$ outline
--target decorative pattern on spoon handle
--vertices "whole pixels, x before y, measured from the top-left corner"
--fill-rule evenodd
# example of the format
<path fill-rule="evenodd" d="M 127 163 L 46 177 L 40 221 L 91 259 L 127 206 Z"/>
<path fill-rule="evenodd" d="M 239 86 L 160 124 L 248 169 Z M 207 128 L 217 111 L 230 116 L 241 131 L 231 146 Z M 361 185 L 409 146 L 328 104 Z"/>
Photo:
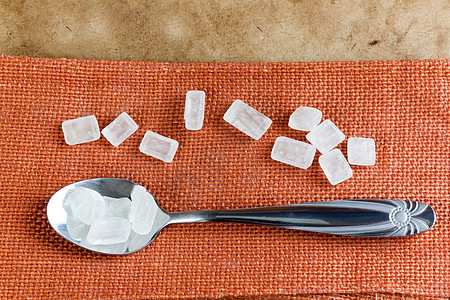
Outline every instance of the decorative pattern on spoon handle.
<path fill-rule="evenodd" d="M 321 227 L 320 232 L 356 236 L 406 236 L 424 232 L 428 230 L 434 225 L 435 219 L 435 214 L 433 210 L 429 205 L 420 202 L 403 200 L 380 200 L 376 199 L 356 200 L 342 200 L 326 202 L 320 202 L 313 206 L 324 208 L 332 208 L 336 209 L 336 213 L 339 213 L 339 209 L 349 209 L 354 210 L 355 214 L 367 215 L 368 221 L 377 214 L 381 219 L 386 218 L 386 220 L 379 220 L 373 223 L 367 222 L 358 225 L 353 225 L 351 221 L 344 225 L 338 226 L 329 226 Z"/>

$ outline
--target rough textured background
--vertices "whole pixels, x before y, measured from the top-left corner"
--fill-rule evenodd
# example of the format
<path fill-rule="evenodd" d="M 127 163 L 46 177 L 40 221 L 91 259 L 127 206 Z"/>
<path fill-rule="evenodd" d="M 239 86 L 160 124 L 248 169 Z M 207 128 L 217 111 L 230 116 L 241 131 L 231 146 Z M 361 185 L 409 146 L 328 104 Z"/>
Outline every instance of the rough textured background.
<path fill-rule="evenodd" d="M 365 0 L 360 1 L 328 0 L 261 0 L 235 1 L 231 0 L 209 1 L 188 0 L 176 1 L 148 1 L 144 0 L 116 1 L 83 0 L 72 1 L 0 0 L 0 53 L 14 55 L 100 59 L 114 59 L 180 62 L 217 61 L 241 62 L 254 61 L 319 61 L 344 60 L 450 58 L 450 2 L 446 0 L 413 1 Z"/>
<path fill-rule="evenodd" d="M 3 298 L 78 299 L 120 299 L 253 297 L 278 298 L 283 295 L 332 294 L 363 294 L 388 293 L 406 296 L 450 297 L 450 224 L 448 135 L 450 76 L 449 60 L 236 64 L 198 63 L 193 64 L 116 61 L 92 61 L 14 57 L 2 56 L 0 60 L 0 236 L 0 294 Z M 377 198 L 419 200 L 432 205 L 437 215 L 436 227 L 423 234 L 401 238 L 364 238 L 344 237 L 241 224 L 182 224 L 167 226 L 149 247 L 128 256 L 105 256 L 82 249 L 64 240 L 53 231 L 46 220 L 45 208 L 48 200 L 55 191 L 72 182 L 95 177 L 127 178 L 148 188 L 164 209 L 171 211 L 196 209 L 252 207 L 349 198 Z M 270 160 L 270 151 L 277 136 L 287 136 L 305 141 L 305 133 L 293 130 L 287 126 L 289 115 L 300 105 L 317 107 L 348 136 L 373 137 L 377 144 L 377 164 L 372 167 L 353 166 L 354 177 L 336 186 L 331 186 L 318 165 L 318 153 L 308 171 Z M 116 149 L 103 138 L 95 142 L 72 146 L 65 144 L 61 127 L 61 121 L 95 113 L 102 129 L 124 110 L 140 125 L 140 129 Z M 256 142 L 221 119 L 229 105 L 240 97 L 273 120 L 273 124 L 260 140 Z M 180 145 L 173 162 L 168 164 L 140 153 L 138 149 L 140 141 L 148 129 L 178 140 Z M 183 118 L 185 94 L 190 89 L 206 90 L 207 101 L 204 127 L 199 131 L 185 131 Z M 338 146 L 346 156 L 346 142 Z"/>
<path fill-rule="evenodd" d="M 91 113 L 102 114 L 101 127 L 123 110 L 141 112 L 135 106 L 135 98 L 126 98 L 123 88 L 132 82 L 94 77 L 99 68 L 92 69 L 81 62 L 51 62 L 43 68 L 40 61 L 5 59 L 0 74 L 1 105 L 0 133 L 9 137 L 1 141 L 1 199 L 8 199 L 19 188 L 23 205 L 12 207 L 10 201 L 1 201 L 0 261 L 2 266 L 0 294 L 9 298 L 112 298 L 223 297 L 253 299 L 297 295 L 285 299 L 349 299 L 351 293 L 353 299 L 405 298 L 407 294 L 449 297 L 449 257 L 435 254 L 442 235 L 435 231 L 430 235 L 412 239 L 417 246 L 427 239 L 430 250 L 411 249 L 408 241 L 395 253 L 395 243 L 379 245 L 366 241 L 361 244 L 331 238 L 315 235 L 263 228 L 209 225 L 168 228 L 151 247 L 132 257 L 113 260 L 78 249 L 53 234 L 45 220 L 44 207 L 49 196 L 62 184 L 85 178 L 83 170 L 91 167 L 91 145 L 74 151 L 69 157 L 57 157 L 50 163 L 42 150 L 52 141 L 57 143 L 51 151 L 67 153 L 59 127 L 61 120 L 41 119 L 49 112 L 59 112 L 68 118 Z M 450 9 L 448 0 L 410 1 L 340 1 L 288 0 L 256 1 L 143 1 L 98 1 L 0 0 L 0 54 L 32 56 L 182 62 L 315 61 L 348 60 L 450 58 Z M 421 141 L 426 130 L 437 130 L 434 120 L 448 118 L 448 73 L 435 73 L 434 63 L 415 62 L 414 70 L 434 75 L 433 80 L 425 84 L 406 74 L 413 84 L 385 89 L 390 78 L 379 77 L 374 92 L 383 92 L 386 98 L 377 98 L 376 114 L 385 114 L 386 129 L 397 127 L 402 131 L 407 130 L 402 113 L 406 110 L 415 124 L 426 125 L 409 134 Z M 434 202 L 442 191 L 448 196 L 448 182 L 435 183 L 439 173 L 448 178 L 447 160 L 439 161 L 439 153 L 449 155 L 446 141 L 431 158 L 402 159 L 389 161 L 393 179 L 383 178 L 380 186 L 386 190 L 377 194 L 374 186 L 358 195 L 401 196 L 413 189 L 411 196 L 421 196 L 427 190 Z M 211 206 L 199 198 L 187 197 L 194 193 L 201 194 L 205 187 L 195 175 L 175 176 L 170 183 L 161 181 L 161 175 L 151 179 L 152 170 L 139 174 L 119 165 L 122 151 L 137 151 L 138 135 L 116 153 L 104 153 L 93 176 L 113 175 L 132 179 L 142 184 L 171 187 L 157 197 L 167 209 L 207 208 Z M 326 112 L 343 121 L 349 109 L 364 111 L 364 98 L 356 98 L 360 91 L 350 94 L 337 87 L 328 93 L 315 94 L 300 77 L 298 82 L 304 94 L 290 104 L 270 109 L 271 116 L 281 116 L 279 122 L 286 122 L 291 108 L 300 103 L 318 104 L 323 97 L 328 97 L 339 106 Z M 250 205 L 295 203 L 298 198 L 268 199 L 249 203 L 245 193 L 236 195 L 234 189 L 229 196 L 213 203 L 219 207 L 236 207 Z M 248 169 L 244 182 L 213 181 L 215 186 L 229 188 L 235 185 L 249 185 L 267 175 L 263 169 Z M 209 75 L 211 66 L 183 67 L 166 65 L 170 72 L 162 77 L 153 74 L 156 81 L 169 79 L 177 74 L 195 75 L 186 70 L 202 70 Z M 53 76 L 63 72 L 67 78 L 57 76 L 49 81 L 26 81 L 20 67 Z M 403 107 L 404 88 L 415 91 L 414 97 L 435 99 L 422 110 L 417 109 L 413 97 L 404 99 L 413 106 Z M 159 120 L 149 121 L 140 117 L 146 128 L 170 133 L 174 124 Z M 258 91 L 266 79 L 265 70 L 260 69 L 249 78 L 240 78 Z M 76 92 L 61 85 L 73 79 L 66 71 L 81 65 Z M 367 269 L 355 260 L 355 251 L 363 251 L 362 259 L 384 258 L 377 265 Z M 180 267 L 176 259 L 195 251 L 191 267 Z M 16 135 L 23 139 L 42 137 L 25 152 Z M 236 82 L 234 78 L 226 77 L 222 86 L 209 90 L 209 97 Z M 161 280 L 152 277 L 152 268 L 162 269 L 161 258 L 168 263 Z M 415 169 L 430 167 L 438 172 L 422 180 Z M 26 91 L 40 82 L 46 85 L 40 97 Z M 385 151 L 404 153 L 405 147 L 387 143 Z M 296 174 L 292 168 L 283 168 L 281 181 Z M 356 116 L 348 130 L 357 123 L 367 129 L 366 120 Z M 133 90 L 134 96 L 146 99 L 153 93 Z M 381 105 L 393 97 L 400 102 L 393 108 Z M 312 188 L 331 188 L 322 177 Z M 353 76 L 346 77 L 323 78 L 345 84 Z M 437 228 L 446 238 L 448 248 L 449 225 Z M 395 262 L 396 257 L 411 259 L 411 264 L 402 265 Z M 237 95 L 232 95 L 219 103 L 222 110 Z M 313 190 L 296 187 L 293 192 L 309 195 Z M 42 185 L 42 181 L 56 173 L 57 181 Z M 125 285 L 134 278 L 145 280 L 130 288 Z M 326 69 L 307 67 L 326 75 L 330 66 L 320 64 Z M 337 198 L 353 195 L 338 187 Z M 262 96 L 284 97 L 287 93 L 273 94 L 269 89 Z M 256 105 L 261 100 L 242 86 Z M 362 182 L 368 173 L 361 169 L 356 175 Z M 101 97 L 102 104 L 89 102 L 93 95 Z M 178 93 L 194 87 L 185 81 Z M 168 99 L 159 97 L 151 103 L 158 106 Z M 388 273 L 400 269 L 401 281 Z M 15 71 L 17 77 L 4 76 L 8 68 Z M 207 146 L 212 156 L 219 150 L 212 144 Z M 356 107 L 342 110 L 341 100 Z M 316 260 L 324 257 L 332 262 L 325 266 Z M 348 257 L 349 262 L 339 266 L 337 259 Z M 331 275 L 338 279 L 330 285 L 325 282 Z M 37 117 L 39 121 L 35 126 L 25 123 Z M 190 186 L 185 192 L 174 192 L 182 186 Z M 203 173 L 201 177 L 214 178 L 214 173 Z M 448 217 L 448 205 L 439 207 Z M 148 161 L 140 157 L 141 165 L 149 167 Z M 225 249 L 237 241 L 238 245 L 231 251 Z M 304 262 L 312 264 L 313 270 L 301 266 Z M 406 143 L 406 150 L 413 151 L 413 145 Z M 217 191 L 210 184 L 205 191 Z M 21 126 L 8 127 L 16 120 Z M 316 160 L 313 175 L 319 171 Z M 320 254 L 310 252 L 319 246 Z M 435 91 L 446 91 L 435 98 Z M 145 106 L 143 112 L 152 113 L 151 109 Z M 168 242 L 171 247 L 169 253 L 164 247 Z M 406 257 L 414 250 L 417 257 Z M 186 236 L 193 237 L 193 242 L 185 241 Z M 194 157 L 189 162 L 202 163 Z M 288 77 L 284 87 L 289 91 Z M 428 121 L 422 120 L 424 110 Z M 128 267 L 126 275 L 119 272 Z M 156 254 L 157 260 L 147 260 Z M 5 68 L 5 60 L 12 64 Z M 443 133 L 444 142 L 449 137 Z M 311 195 L 312 201 L 320 199 Z M 250 273 L 253 278 L 243 278 Z"/>

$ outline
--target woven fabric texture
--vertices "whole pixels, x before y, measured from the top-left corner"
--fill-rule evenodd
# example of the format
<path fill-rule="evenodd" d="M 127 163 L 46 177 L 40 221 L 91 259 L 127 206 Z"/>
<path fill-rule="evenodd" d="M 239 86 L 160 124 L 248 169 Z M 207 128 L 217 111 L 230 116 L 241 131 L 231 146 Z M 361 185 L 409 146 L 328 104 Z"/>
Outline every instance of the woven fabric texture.
<path fill-rule="evenodd" d="M 261 297 L 271 298 L 308 295 L 370 295 L 450 297 L 450 260 L 448 100 L 450 88 L 449 60 L 294 63 L 203 63 L 185 64 L 115 61 L 96 61 L 0 56 L 0 195 L 0 262 L 1 266 L 0 291 L 2 298 L 109 299 Z M 180 224 L 166 227 L 151 245 L 139 252 L 125 256 L 110 256 L 93 253 L 71 244 L 56 234 L 46 220 L 46 205 L 52 194 L 67 184 L 94 177 L 116 177 L 129 179 L 146 187 L 167 211 L 203 209 L 255 207 L 341 199 L 370 198 L 418 200 L 432 205 L 438 215 L 435 228 L 423 234 L 402 238 L 352 238 L 249 225 L 231 224 Z M 287 127 L 290 114 L 299 106 L 311 106 L 319 109 L 348 136 L 370 137 L 376 139 L 377 161 L 374 167 L 353 167 L 354 177 L 334 187 L 329 184 L 318 163 L 318 154 L 309 170 L 302 170 L 270 159 L 271 146 L 279 135 L 306 141 L 305 134 Z M 65 145 L 61 124 L 64 120 L 95 114 L 102 129 L 125 110 L 138 123 L 140 129 L 116 149 L 104 138 L 94 142 L 73 146 Z M 256 142 L 221 119 L 235 99 L 241 99 L 273 120 L 273 124 L 260 140 Z M 168 164 L 140 153 L 138 147 L 147 129 L 179 141 L 180 145 L 173 162 Z M 207 99 L 204 127 L 199 131 L 186 131 L 183 118 L 185 95 L 188 90 L 205 90 Z M 346 156 L 346 141 L 338 146 Z"/>

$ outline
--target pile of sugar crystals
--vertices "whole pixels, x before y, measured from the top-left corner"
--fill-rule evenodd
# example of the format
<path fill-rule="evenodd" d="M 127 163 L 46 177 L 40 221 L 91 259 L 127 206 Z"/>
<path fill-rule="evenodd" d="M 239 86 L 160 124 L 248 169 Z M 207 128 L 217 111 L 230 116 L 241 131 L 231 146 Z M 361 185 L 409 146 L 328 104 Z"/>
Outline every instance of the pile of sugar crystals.
<path fill-rule="evenodd" d="M 319 163 L 324 173 L 331 184 L 335 185 L 353 177 L 353 172 L 350 165 L 371 166 L 375 164 L 375 141 L 370 138 L 349 138 L 347 151 L 348 155 L 348 161 L 339 149 L 334 148 L 345 140 L 345 136 L 339 128 L 329 119 L 321 123 L 322 113 L 320 110 L 310 107 L 299 107 L 291 114 L 288 126 L 295 130 L 310 131 L 305 137 L 312 145 L 286 137 L 278 137 L 275 142 L 271 154 L 271 158 L 277 161 L 301 168 L 306 169 L 309 167 L 314 159 L 315 149 L 319 150 L 322 154 L 319 158 Z"/>
<path fill-rule="evenodd" d="M 117 198 L 102 196 L 97 192 L 93 190 L 85 188 L 76 188 L 68 192 L 63 201 L 63 206 L 67 214 L 66 224 L 67 230 L 71 238 L 80 242 L 80 245 L 95 251 L 103 252 L 113 254 L 122 254 L 128 249 L 131 242 L 133 251 L 140 249 L 150 241 L 155 231 L 161 228 L 155 228 L 155 218 L 159 210 L 153 196 L 143 187 L 136 185 L 131 192 L 131 199 L 126 197 Z M 162 226 L 162 224 L 157 224 L 157 226 Z"/>

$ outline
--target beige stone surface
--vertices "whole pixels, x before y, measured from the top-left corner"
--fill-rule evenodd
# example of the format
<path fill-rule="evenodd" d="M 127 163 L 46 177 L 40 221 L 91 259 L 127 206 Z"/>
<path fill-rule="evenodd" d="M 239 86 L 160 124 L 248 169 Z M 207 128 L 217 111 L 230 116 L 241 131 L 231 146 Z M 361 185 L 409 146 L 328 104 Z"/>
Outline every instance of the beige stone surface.
<path fill-rule="evenodd" d="M 185 62 L 211 61 L 216 62 L 283 61 L 307 61 L 450 58 L 450 0 L 407 1 L 367 0 L 356 1 L 294 0 L 202 1 L 192 0 L 170 1 L 147 1 L 143 0 L 117 1 L 83 0 L 76 1 L 0 0 L 0 54 L 29 56 Z"/>

